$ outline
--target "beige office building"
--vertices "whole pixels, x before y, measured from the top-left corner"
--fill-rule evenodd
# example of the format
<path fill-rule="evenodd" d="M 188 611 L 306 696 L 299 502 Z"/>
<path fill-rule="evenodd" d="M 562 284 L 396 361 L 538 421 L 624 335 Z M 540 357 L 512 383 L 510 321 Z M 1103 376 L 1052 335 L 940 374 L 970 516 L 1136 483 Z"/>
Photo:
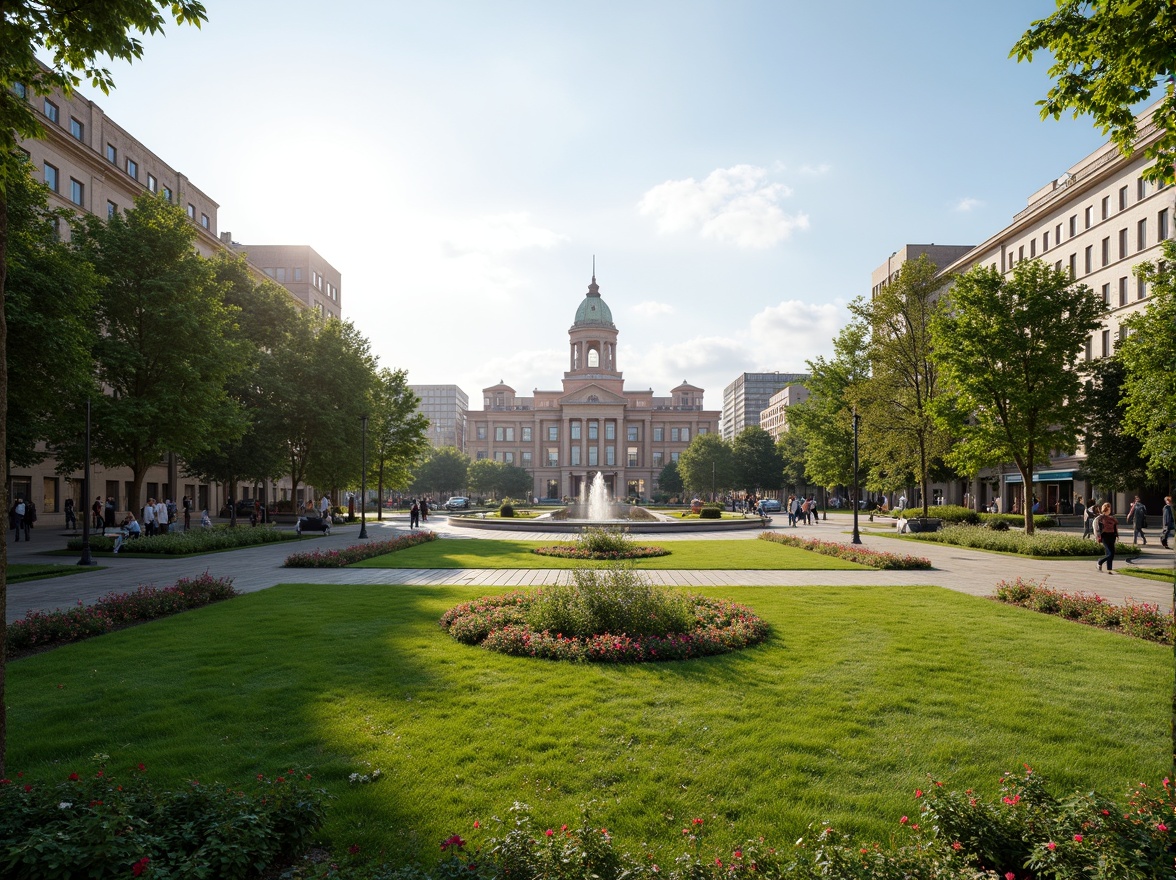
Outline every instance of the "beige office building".
<path fill-rule="evenodd" d="M 759 426 L 769 434 L 774 441 L 779 441 L 783 434 L 788 430 L 787 411 L 789 407 L 807 400 L 810 395 L 808 389 L 801 383 L 787 385 L 771 397 L 767 407 L 760 414 Z"/>
<path fill-rule="evenodd" d="M 666 397 L 654 396 L 653 391 L 626 391 L 617 359 L 618 331 L 594 276 L 569 328 L 569 359 L 560 390 L 535 390 L 532 397 L 520 397 L 504 382 L 483 389 L 483 410 L 468 413 L 467 449 L 472 458 L 495 460 L 523 467 L 533 475 L 534 495 L 542 499 L 578 498 L 597 473 L 601 473 L 613 497 L 648 499 L 659 490 L 657 479 L 664 465 L 677 459 L 696 435 L 717 432 L 721 413 L 704 409 L 704 390 L 684 381 Z"/>
<path fill-rule="evenodd" d="M 228 233 L 218 234 L 216 202 L 104 113 L 101 107 L 78 92 L 66 97 L 58 92 L 38 97 L 17 83 L 12 92 L 32 103 L 46 132 L 43 140 L 21 140 L 18 147 L 27 155 L 33 175 L 47 186 L 50 206 L 105 217 L 132 207 L 137 196 L 152 192 L 183 208 L 196 229 L 196 250 L 204 257 L 241 248 L 232 244 Z M 81 472 L 63 477 L 55 472 L 52 458 L 32 468 L 12 470 L 9 480 L 9 499 L 22 495 L 38 504 L 38 527 L 59 528 L 64 524 L 64 498 L 73 497 L 80 518 L 97 495 L 114 497 L 120 515 L 129 508 L 139 512 L 147 497 L 179 499 L 186 495 L 215 515 L 227 498 L 224 488 L 217 484 L 202 484 L 183 476 L 182 464 L 172 456 L 150 469 L 144 482 L 144 498 L 130 499 L 130 469 L 93 466 L 89 500 L 83 497 Z M 267 276 L 285 286 L 298 306 L 315 309 L 325 316 L 340 315 L 340 274 L 308 246 L 253 246 L 246 249 L 257 281 Z M 289 497 L 289 478 L 264 486 L 240 488 L 242 498 L 279 499 Z M 289 273 L 287 283 L 278 278 L 279 270 Z M 300 273 L 306 283 L 294 280 Z"/>
<path fill-rule="evenodd" d="M 1161 259 L 1161 243 L 1173 235 L 1173 217 L 1176 212 L 1176 187 L 1159 188 L 1143 180 L 1142 173 L 1149 165 L 1143 151 L 1158 135 L 1149 110 L 1139 116 L 1139 134 L 1135 156 L 1126 159 L 1111 142 L 1076 163 L 1028 197 L 1027 206 L 1013 217 L 1012 222 L 983 242 L 938 265 L 943 276 L 964 272 L 977 265 L 992 267 L 1007 275 L 1021 260 L 1042 259 L 1060 270 L 1067 270 L 1076 281 L 1089 287 L 1109 308 L 1102 327 L 1091 336 L 1078 356 L 1087 361 L 1113 354 L 1125 318 L 1147 307 L 1149 290 L 1133 273 L 1136 265 Z M 1085 452 L 1080 448 L 1073 454 L 1056 455 L 1035 477 L 1034 491 L 1049 512 L 1078 496 L 1090 498 L 1093 488 L 1081 472 Z M 1011 464 L 982 472 L 980 478 L 943 487 L 948 502 L 960 504 L 965 493 L 983 505 L 998 496 L 1002 510 L 1010 510 L 1014 500 L 1024 497 L 1020 474 Z M 894 256 L 871 274 L 875 291 L 901 265 Z M 920 246 L 907 246 L 903 253 L 914 255 Z"/>

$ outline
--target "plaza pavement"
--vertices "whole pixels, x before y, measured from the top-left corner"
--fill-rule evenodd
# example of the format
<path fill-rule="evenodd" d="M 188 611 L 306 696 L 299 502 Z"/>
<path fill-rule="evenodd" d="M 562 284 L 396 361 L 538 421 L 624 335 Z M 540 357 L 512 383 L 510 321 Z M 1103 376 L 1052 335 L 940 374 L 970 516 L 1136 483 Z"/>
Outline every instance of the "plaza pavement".
<path fill-rule="evenodd" d="M 556 583 L 571 576 L 565 570 L 284 569 L 280 564 L 295 550 L 335 549 L 358 543 L 358 524 L 335 528 L 331 536 L 309 536 L 297 541 L 178 559 L 168 558 L 95 557 L 102 570 L 8 585 L 7 621 L 18 619 L 29 610 L 46 610 L 91 602 L 108 593 L 132 590 L 144 583 L 167 587 L 180 578 L 203 574 L 231 577 L 239 592 L 253 592 L 281 583 L 455 585 L 471 585 L 489 590 Z M 928 558 L 934 567 L 928 571 L 645 571 L 651 581 L 668 585 L 692 587 L 743 585 L 763 587 L 935 585 L 977 596 L 989 596 L 999 581 L 1019 576 L 1039 580 L 1048 577 L 1052 588 L 1098 594 L 1115 604 L 1131 600 L 1172 608 L 1172 583 L 1101 573 L 1089 560 L 1033 560 L 930 543 L 917 543 L 874 534 L 862 534 L 865 547 Z M 68 534 L 35 530 L 32 542 L 8 542 L 9 562 L 73 563 L 77 557 L 54 555 L 50 551 L 64 549 Z M 425 526 L 446 538 L 568 541 L 568 534 L 520 532 L 483 532 L 450 525 L 444 516 L 433 515 Z M 785 517 L 777 515 L 769 530 L 849 543 L 850 516 L 835 515 L 814 525 L 788 528 Z M 677 540 L 755 539 L 761 530 L 637 536 L 644 543 L 670 543 Z M 368 521 L 368 535 L 374 541 L 408 533 L 407 517 L 394 517 L 380 522 Z M 1161 548 L 1155 531 L 1137 565 L 1171 568 L 1174 554 Z M 1120 570 L 1132 567 L 1124 560 L 1115 561 Z M 861 528 L 872 527 L 863 516 Z"/>

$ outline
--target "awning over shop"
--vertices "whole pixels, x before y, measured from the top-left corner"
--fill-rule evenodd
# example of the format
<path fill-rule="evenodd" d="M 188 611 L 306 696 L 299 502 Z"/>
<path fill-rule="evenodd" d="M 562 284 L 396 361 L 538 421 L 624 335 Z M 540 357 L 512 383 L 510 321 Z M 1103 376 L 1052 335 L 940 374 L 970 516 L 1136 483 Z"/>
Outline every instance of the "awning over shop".
<path fill-rule="evenodd" d="M 1073 480 L 1075 475 L 1075 471 L 1047 471 L 1034 472 L 1033 477 L 1033 483 L 1048 482 L 1053 482 Z M 1018 473 L 1004 475 L 1004 482 L 1007 484 L 1023 482 L 1021 475 Z"/>

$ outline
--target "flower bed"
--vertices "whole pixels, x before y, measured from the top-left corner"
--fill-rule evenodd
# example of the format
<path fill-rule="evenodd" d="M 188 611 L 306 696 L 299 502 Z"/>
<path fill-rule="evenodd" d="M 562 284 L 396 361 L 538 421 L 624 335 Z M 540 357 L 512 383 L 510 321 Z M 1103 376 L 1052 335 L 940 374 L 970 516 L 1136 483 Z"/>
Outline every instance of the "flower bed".
<path fill-rule="evenodd" d="M 293 568 L 341 568 L 356 562 L 394 552 L 437 539 L 436 533 L 425 531 L 401 536 L 391 540 L 352 545 L 340 550 L 316 551 L 290 554 L 284 562 L 282 566 Z"/>
<path fill-rule="evenodd" d="M 143 764 L 125 778 L 112 777 L 103 767 L 92 773 L 72 772 L 57 785 L 22 776 L 0 780 L 0 875 L 9 880 L 39 880 L 50 877 L 212 877 L 225 879 L 255 877 L 285 856 L 301 855 L 325 818 L 325 792 L 309 788 L 309 775 L 290 772 L 270 779 L 260 774 L 243 787 L 191 782 L 173 791 L 154 789 L 148 782 Z"/>
<path fill-rule="evenodd" d="M 970 789 L 956 792 L 934 778 L 913 791 L 910 813 L 894 819 L 895 831 L 885 844 L 865 843 L 820 821 L 798 840 L 775 844 L 760 836 L 729 849 L 711 846 L 707 838 L 714 818 L 683 813 L 680 833 L 670 831 L 681 844 L 681 855 L 657 865 L 645 844 L 628 852 L 615 844 L 613 832 L 585 807 L 578 823 L 536 822 L 528 805 L 516 802 L 507 815 L 473 823 L 440 842 L 441 862 L 434 867 L 379 864 L 352 847 L 329 876 L 337 880 L 369 880 L 379 878 L 514 880 L 739 880 L 750 877 L 771 880 L 1010 880 L 1081 878 L 1140 880 L 1173 876 L 1173 852 L 1176 847 L 1176 801 L 1169 778 L 1153 788 L 1141 782 L 1128 793 L 1125 805 L 1094 793 L 1055 796 L 1028 766 L 1023 775 L 1004 774 L 998 794 L 989 797 Z"/>
<path fill-rule="evenodd" d="M 938 532 L 917 534 L 912 536 L 916 540 L 937 542 L 970 548 L 1040 557 L 1060 558 L 1071 557 L 1095 557 L 1104 553 L 1101 543 L 1075 535 L 1054 533 L 1042 534 L 1026 534 L 1020 531 L 996 531 L 984 527 L 962 525 L 946 527 Z M 1119 542 L 1115 547 L 1118 556 L 1132 556 L 1140 553 L 1137 549 Z"/>
<path fill-rule="evenodd" d="M 1176 612 L 1162 612 L 1157 604 L 1129 602 L 1122 606 L 1110 603 L 1097 594 L 1089 595 L 1081 592 L 1069 593 L 1048 588 L 1045 580 L 1039 582 L 1017 578 L 1011 582 L 1001 580 L 997 585 L 995 596 L 998 600 L 1043 613 L 1056 615 L 1085 624 L 1172 646 L 1176 637 Z"/>
<path fill-rule="evenodd" d="M 9 624 L 7 631 L 7 655 L 11 657 L 100 635 L 120 627 L 155 619 L 237 596 L 230 578 L 214 578 L 206 572 L 198 577 L 181 579 L 170 587 L 141 586 L 132 593 L 111 593 L 98 599 L 93 605 L 84 605 L 80 602 L 74 607 L 46 612 L 30 611 L 21 619 Z"/>
<path fill-rule="evenodd" d="M 120 553 L 163 555 L 183 555 L 223 550 L 298 539 L 293 532 L 278 529 L 272 526 L 261 526 L 248 528 L 223 526 L 217 526 L 211 529 L 194 529 L 187 531 L 170 531 L 166 534 L 140 537 L 124 541 Z M 90 534 L 90 548 L 96 552 L 109 552 L 113 550 L 114 534 L 100 535 Z M 69 550 L 80 551 L 82 547 L 82 538 L 73 538 L 66 543 Z"/>
<path fill-rule="evenodd" d="M 687 659 L 739 650 L 762 641 L 768 633 L 768 625 L 746 607 L 729 601 L 697 596 L 684 597 L 693 607 L 694 625 L 688 632 L 638 636 L 604 633 L 586 637 L 578 637 L 531 629 L 526 616 L 543 592 L 538 590 L 531 592 L 517 591 L 500 596 L 482 598 L 452 608 L 441 617 L 441 626 L 457 640 L 467 644 L 479 644 L 491 650 L 512 655 L 584 662 L 624 663 Z"/>
<path fill-rule="evenodd" d="M 536 548 L 531 552 L 543 556 L 574 559 L 616 561 L 634 559 L 651 558 L 669 555 L 671 551 L 658 546 L 634 546 L 618 551 L 594 551 L 576 546 L 568 545 L 554 545 Z"/>
<path fill-rule="evenodd" d="M 923 570 L 932 568 L 929 559 L 908 555 L 903 555 L 857 547 L 841 543 L 795 537 L 771 532 L 760 533 L 760 539 L 800 548 L 842 559 L 882 570 Z"/>

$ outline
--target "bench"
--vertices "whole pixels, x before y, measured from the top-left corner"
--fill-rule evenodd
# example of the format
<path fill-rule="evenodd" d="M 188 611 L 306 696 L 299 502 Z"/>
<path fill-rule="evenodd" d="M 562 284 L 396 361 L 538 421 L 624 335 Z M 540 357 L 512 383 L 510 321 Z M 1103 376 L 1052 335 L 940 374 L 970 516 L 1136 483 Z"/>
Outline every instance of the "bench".
<path fill-rule="evenodd" d="M 295 527 L 295 533 L 300 535 L 304 532 L 320 532 L 326 535 L 330 534 L 331 525 L 330 520 L 315 516 L 300 516 Z"/>

